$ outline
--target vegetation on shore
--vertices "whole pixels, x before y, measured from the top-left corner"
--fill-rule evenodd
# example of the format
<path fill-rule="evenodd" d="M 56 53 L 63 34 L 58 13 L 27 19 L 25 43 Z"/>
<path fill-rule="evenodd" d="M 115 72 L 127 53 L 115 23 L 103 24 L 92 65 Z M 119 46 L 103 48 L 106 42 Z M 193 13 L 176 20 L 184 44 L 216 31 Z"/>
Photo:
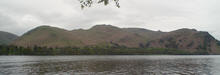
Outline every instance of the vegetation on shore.
<path fill-rule="evenodd" d="M 71 47 L 55 48 L 39 47 L 35 46 L 31 48 L 32 47 L 22 47 L 14 46 L 0 45 L 0 55 L 205 55 L 209 53 L 204 50 L 199 50 L 196 52 L 190 52 L 183 50 L 172 49 L 156 48 L 129 48 L 122 46 L 107 46 L 103 47 L 99 46 L 95 46 L 79 47 Z"/>

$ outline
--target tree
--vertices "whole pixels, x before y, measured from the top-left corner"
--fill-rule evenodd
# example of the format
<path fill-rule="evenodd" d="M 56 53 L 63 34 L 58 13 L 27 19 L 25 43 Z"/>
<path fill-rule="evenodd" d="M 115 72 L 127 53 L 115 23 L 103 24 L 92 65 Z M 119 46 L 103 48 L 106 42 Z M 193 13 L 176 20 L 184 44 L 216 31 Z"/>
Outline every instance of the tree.
<path fill-rule="evenodd" d="M 87 7 L 91 7 L 94 3 L 99 3 L 97 4 L 102 3 L 105 5 L 108 5 L 111 1 L 115 2 L 116 7 L 120 8 L 119 1 L 120 0 L 79 0 L 80 4 L 81 4 L 81 8 Z"/>

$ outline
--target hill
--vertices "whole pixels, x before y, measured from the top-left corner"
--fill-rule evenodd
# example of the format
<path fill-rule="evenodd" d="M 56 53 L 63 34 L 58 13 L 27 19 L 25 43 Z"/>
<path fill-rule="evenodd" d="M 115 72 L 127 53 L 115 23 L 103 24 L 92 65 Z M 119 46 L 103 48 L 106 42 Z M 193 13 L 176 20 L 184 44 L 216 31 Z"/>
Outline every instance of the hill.
<path fill-rule="evenodd" d="M 18 36 L 14 34 L 2 31 L 0 31 L 0 44 L 8 44 L 15 40 Z"/>
<path fill-rule="evenodd" d="M 15 45 L 26 47 L 40 46 L 55 47 L 74 46 L 76 46 L 81 45 L 81 41 L 76 37 L 74 37 L 72 33 L 69 31 L 62 29 L 54 27 L 48 26 L 41 26 L 39 27 L 38 27 L 26 33 L 15 41 L 12 43 Z"/>
<path fill-rule="evenodd" d="M 194 29 L 180 29 L 178 30 L 166 33 L 158 38 L 150 41 L 145 44 L 145 47 L 162 48 L 169 48 L 180 49 L 192 52 L 198 51 L 202 52 L 207 52 L 211 54 L 214 53 L 220 53 L 219 51 L 220 51 L 219 47 L 220 45 L 218 45 L 218 40 L 217 40 L 207 32 L 202 31 L 198 31 Z"/>
<path fill-rule="evenodd" d="M 211 54 L 220 53 L 219 48 L 219 41 L 217 40 L 213 37 L 207 32 L 202 31 L 198 31 L 194 29 L 186 29 L 186 28 L 173 31 L 169 32 L 153 31 L 145 29 L 139 28 L 120 28 L 110 25 L 97 25 L 87 30 L 81 29 L 69 31 L 64 29 L 54 27 L 46 26 L 41 26 L 34 29 L 26 33 L 18 39 L 12 43 L 14 45 L 28 47 L 38 46 L 57 47 L 75 47 L 96 46 L 124 46 L 130 48 L 168 48 L 185 50 L 190 52 L 203 51 L 209 52 Z"/>

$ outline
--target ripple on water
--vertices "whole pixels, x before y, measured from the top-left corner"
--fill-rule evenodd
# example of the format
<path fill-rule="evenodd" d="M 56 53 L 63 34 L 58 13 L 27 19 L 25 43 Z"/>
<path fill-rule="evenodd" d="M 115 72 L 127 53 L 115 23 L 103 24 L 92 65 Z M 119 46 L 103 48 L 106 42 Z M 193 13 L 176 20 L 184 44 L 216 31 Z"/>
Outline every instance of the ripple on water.
<path fill-rule="evenodd" d="M 14 59 L 19 59 L 18 63 L 17 61 L 10 62 L 13 60 L 9 59 L 9 60 L 2 58 L 0 58 L 0 60 L 4 60 L 5 61 L 0 61 L 0 75 L 9 75 L 7 74 L 16 75 L 37 75 L 41 74 L 48 75 L 52 75 L 56 74 L 61 75 L 66 75 L 70 74 L 79 75 L 219 75 L 220 73 L 218 71 L 220 67 L 220 56 L 205 56 L 207 57 L 201 56 L 202 57 L 194 56 L 21 56 L 14 56 Z"/>

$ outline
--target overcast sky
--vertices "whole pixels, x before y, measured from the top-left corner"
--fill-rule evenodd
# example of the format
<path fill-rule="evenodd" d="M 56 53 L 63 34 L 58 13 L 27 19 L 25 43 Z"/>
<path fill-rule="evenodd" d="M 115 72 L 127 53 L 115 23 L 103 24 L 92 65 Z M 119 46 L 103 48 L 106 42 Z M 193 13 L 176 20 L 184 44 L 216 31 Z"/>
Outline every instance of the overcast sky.
<path fill-rule="evenodd" d="M 87 29 L 97 24 L 111 24 L 120 27 L 135 27 L 144 28 L 152 30 L 170 31 L 182 28 L 194 28 L 198 30 L 207 31 L 215 37 L 215 38 L 220 39 L 220 0 L 120 0 L 120 4 L 121 8 L 114 7 L 114 2 L 107 6 L 104 6 L 100 4 L 97 4 L 90 8 L 81 9 L 78 0 L 0 0 L 0 31 L 6 31 L 11 32 L 18 35 L 21 35 L 29 30 L 41 25 L 49 25 L 64 28 L 70 30 L 82 28 Z"/>

